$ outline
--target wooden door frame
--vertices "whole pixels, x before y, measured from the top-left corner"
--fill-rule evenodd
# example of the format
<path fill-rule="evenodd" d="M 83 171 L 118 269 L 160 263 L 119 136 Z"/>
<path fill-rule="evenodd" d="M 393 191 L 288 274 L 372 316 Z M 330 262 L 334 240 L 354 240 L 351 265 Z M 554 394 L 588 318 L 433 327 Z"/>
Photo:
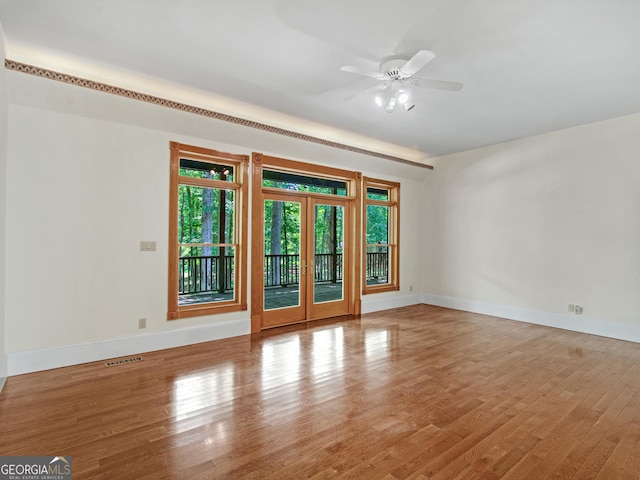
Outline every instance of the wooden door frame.
<path fill-rule="evenodd" d="M 342 197 L 304 192 L 304 196 L 327 200 L 331 199 L 346 201 L 345 209 L 349 208 L 348 223 L 343 228 L 349 228 L 352 233 L 348 246 L 350 261 L 344 263 L 344 271 L 348 269 L 349 285 L 345 285 L 344 289 L 348 304 L 348 313 L 352 315 L 361 315 L 361 239 L 362 173 L 279 158 L 255 152 L 252 155 L 252 209 L 251 232 L 251 333 L 257 333 L 264 329 L 263 321 L 264 305 L 263 279 L 264 245 L 264 211 L 263 204 L 265 191 L 286 195 L 286 190 L 270 189 L 262 189 L 262 176 L 263 168 L 272 168 L 278 170 L 338 180 L 347 182 L 348 195 Z M 302 192 L 291 192 L 292 197 L 299 196 Z"/>

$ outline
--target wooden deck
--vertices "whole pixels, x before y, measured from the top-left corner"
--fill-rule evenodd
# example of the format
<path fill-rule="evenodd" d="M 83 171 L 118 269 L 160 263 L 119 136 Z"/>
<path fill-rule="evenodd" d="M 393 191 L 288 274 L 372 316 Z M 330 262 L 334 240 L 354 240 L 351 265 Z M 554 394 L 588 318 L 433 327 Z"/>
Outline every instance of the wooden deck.
<path fill-rule="evenodd" d="M 297 305 L 299 301 L 299 286 L 295 285 L 284 287 L 269 287 L 265 289 L 265 309 L 271 309 Z M 342 299 L 342 282 L 330 283 L 319 283 L 314 285 L 314 298 L 316 303 L 339 299 Z M 199 303 L 228 300 L 232 299 L 232 293 L 227 293 L 223 294 L 207 292 L 199 294 L 181 295 L 179 298 L 180 305 L 187 305 L 195 303 Z"/>
<path fill-rule="evenodd" d="M 637 344 L 429 306 L 414 306 L 336 322 L 325 321 L 142 355 L 143 361 L 110 368 L 100 362 L 9 378 L 0 399 L 0 455 L 72 455 L 74 479 L 379 479 L 383 480 L 546 479 L 637 479 L 640 466 L 640 348 Z"/>

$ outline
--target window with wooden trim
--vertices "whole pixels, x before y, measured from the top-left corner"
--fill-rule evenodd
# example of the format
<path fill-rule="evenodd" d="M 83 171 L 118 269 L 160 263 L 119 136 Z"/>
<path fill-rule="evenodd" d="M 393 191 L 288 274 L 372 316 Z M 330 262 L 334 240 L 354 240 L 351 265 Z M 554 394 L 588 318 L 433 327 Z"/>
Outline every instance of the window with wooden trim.
<path fill-rule="evenodd" d="M 246 297 L 247 279 L 247 194 L 249 157 L 171 142 L 170 170 L 169 262 L 168 320 L 247 309 Z"/>
<path fill-rule="evenodd" d="M 364 211 L 363 262 L 364 268 L 363 293 L 368 294 L 399 289 L 399 207 L 400 183 L 364 177 Z"/>

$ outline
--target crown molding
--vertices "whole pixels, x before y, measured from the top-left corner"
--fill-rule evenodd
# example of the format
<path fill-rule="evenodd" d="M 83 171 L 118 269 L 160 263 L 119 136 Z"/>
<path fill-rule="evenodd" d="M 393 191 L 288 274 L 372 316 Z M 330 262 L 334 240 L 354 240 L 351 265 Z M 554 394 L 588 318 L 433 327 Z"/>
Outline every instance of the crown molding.
<path fill-rule="evenodd" d="M 399 157 L 385 154 L 321 138 L 316 136 L 305 134 L 255 121 L 159 97 L 71 75 L 15 61 L 7 58 L 4 63 L 6 69 L 53 80 L 106 93 L 120 96 L 198 115 L 276 134 L 329 147 L 366 155 L 421 168 L 433 170 L 433 166 Z"/>

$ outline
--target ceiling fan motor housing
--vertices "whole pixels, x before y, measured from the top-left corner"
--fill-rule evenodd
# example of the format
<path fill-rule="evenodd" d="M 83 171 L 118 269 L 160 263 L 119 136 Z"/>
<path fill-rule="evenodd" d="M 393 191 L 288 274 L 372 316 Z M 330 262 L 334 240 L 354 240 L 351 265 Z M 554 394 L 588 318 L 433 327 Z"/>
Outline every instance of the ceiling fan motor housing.
<path fill-rule="evenodd" d="M 403 56 L 394 56 L 392 57 L 388 57 L 380 63 L 380 69 L 382 73 L 391 79 L 400 79 L 404 77 L 400 68 L 408 62 L 408 58 Z"/>

